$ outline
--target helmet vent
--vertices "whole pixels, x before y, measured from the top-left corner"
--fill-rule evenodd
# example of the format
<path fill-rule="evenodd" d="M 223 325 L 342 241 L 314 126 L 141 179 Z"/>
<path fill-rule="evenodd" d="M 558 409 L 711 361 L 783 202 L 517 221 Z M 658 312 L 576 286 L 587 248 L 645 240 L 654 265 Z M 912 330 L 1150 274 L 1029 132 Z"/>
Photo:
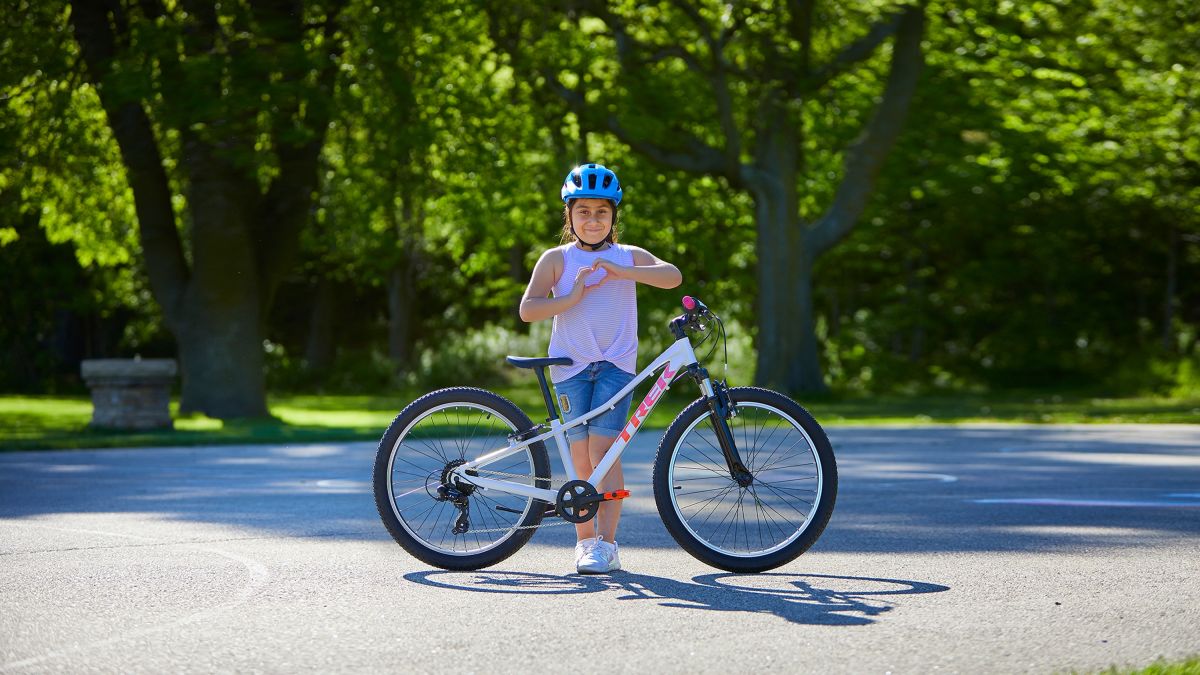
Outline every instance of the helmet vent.
<path fill-rule="evenodd" d="M 565 203 L 569 204 L 574 200 L 582 198 L 597 199 L 608 199 L 614 208 L 620 204 L 623 192 L 620 180 L 615 173 L 601 164 L 588 163 L 577 166 L 568 172 L 565 178 L 560 191 L 560 196 Z"/>

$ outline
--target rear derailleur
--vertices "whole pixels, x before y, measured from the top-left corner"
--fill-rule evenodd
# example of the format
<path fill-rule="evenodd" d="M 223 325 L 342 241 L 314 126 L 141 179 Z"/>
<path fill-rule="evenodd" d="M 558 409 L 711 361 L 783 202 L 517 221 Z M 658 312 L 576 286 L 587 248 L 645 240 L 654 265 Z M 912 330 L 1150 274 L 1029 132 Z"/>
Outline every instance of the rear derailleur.
<path fill-rule="evenodd" d="M 442 472 L 440 483 L 436 489 L 435 501 L 443 502 L 448 501 L 459 511 L 459 515 L 452 530 L 453 535 L 461 535 L 467 533 L 470 528 L 470 508 L 468 498 L 476 488 L 476 486 L 463 482 L 453 475 L 453 470 L 460 465 L 465 464 L 465 460 L 455 460 L 446 464 Z"/>

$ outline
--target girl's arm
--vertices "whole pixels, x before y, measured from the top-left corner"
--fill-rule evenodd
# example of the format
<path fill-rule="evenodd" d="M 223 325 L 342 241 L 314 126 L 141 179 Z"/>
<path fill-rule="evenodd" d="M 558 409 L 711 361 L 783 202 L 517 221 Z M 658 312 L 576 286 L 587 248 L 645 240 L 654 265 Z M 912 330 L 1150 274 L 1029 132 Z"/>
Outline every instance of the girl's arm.
<path fill-rule="evenodd" d="M 588 292 L 600 284 L 585 288 L 583 279 L 594 270 L 585 266 L 578 271 L 571 293 L 562 297 L 548 297 L 563 269 L 563 256 L 561 250 L 553 249 L 543 254 L 536 264 L 530 281 L 519 305 L 519 316 L 523 321 L 533 322 L 550 318 L 565 311 L 578 304 Z"/>
<path fill-rule="evenodd" d="M 626 279 L 665 289 L 675 288 L 682 283 L 682 273 L 673 265 L 659 259 L 647 251 L 638 247 L 629 247 L 632 249 L 634 266 L 630 267 L 615 264 L 605 260 L 597 261 L 593 267 L 597 269 L 605 269 L 608 274 L 602 279 L 601 283 L 610 279 Z"/>

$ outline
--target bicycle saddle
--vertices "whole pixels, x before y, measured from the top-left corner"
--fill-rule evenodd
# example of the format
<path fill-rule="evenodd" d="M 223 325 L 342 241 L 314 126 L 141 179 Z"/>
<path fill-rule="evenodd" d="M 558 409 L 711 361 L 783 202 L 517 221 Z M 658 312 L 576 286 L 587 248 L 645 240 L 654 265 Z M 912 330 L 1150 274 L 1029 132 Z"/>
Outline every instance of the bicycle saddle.
<path fill-rule="evenodd" d="M 568 366 L 573 364 L 572 359 L 565 357 L 528 357 L 506 356 L 507 362 L 519 368 L 533 368 L 544 367 L 553 365 Z"/>

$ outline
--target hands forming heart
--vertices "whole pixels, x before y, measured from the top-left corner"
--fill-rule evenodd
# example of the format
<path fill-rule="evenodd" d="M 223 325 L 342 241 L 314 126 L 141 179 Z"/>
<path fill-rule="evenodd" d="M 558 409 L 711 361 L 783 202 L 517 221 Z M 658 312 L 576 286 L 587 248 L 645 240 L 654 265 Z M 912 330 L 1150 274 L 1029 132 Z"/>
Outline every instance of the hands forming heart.
<path fill-rule="evenodd" d="M 611 280 L 628 279 L 628 267 L 606 260 L 601 259 L 594 262 L 591 266 L 583 267 L 578 270 L 571 295 L 577 295 L 580 300 L 588 294 Z M 602 269 L 605 273 L 595 284 L 585 285 L 584 281 L 590 274 Z"/>

